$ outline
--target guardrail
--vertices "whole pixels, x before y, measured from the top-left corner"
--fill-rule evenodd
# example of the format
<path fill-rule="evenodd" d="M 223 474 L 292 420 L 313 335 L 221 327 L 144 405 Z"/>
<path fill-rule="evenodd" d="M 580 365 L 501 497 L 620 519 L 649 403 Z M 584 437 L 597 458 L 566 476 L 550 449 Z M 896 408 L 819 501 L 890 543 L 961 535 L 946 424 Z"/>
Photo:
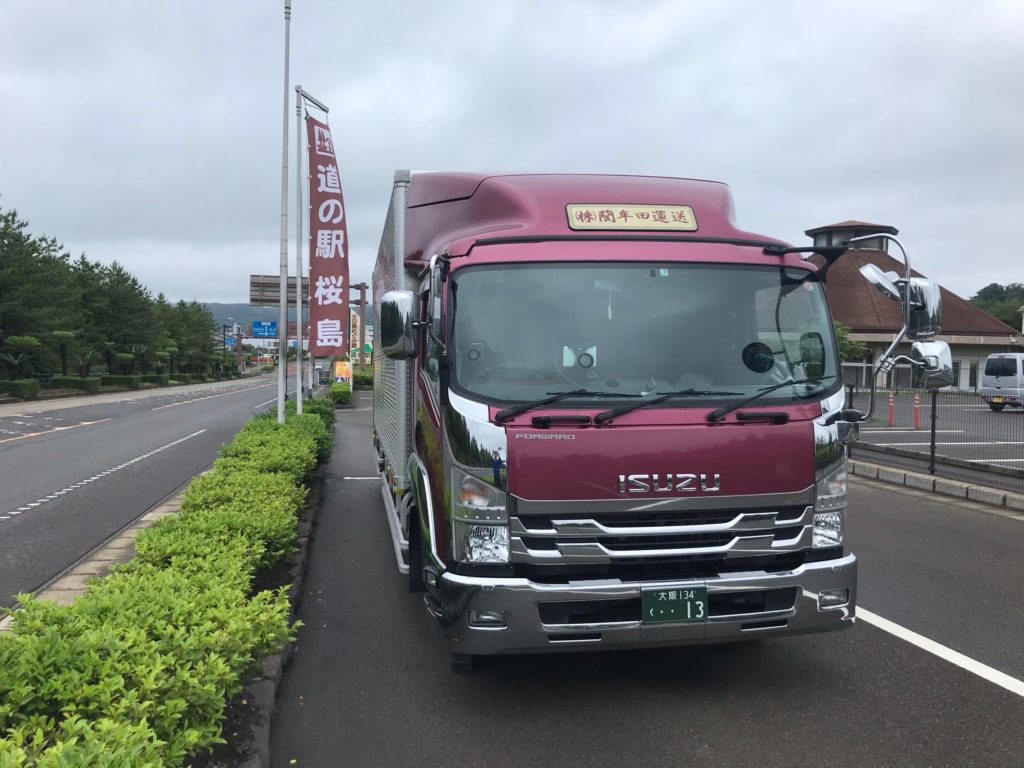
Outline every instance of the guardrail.
<path fill-rule="evenodd" d="M 870 461 L 875 461 L 948 478 L 985 484 L 1015 492 L 1024 491 L 1024 408 L 1006 408 L 995 412 L 976 392 L 957 390 L 928 391 L 903 389 L 878 390 L 873 418 L 861 424 L 859 438 L 851 447 L 851 455 Z M 867 409 L 868 391 L 847 385 L 847 403 L 861 410 Z"/>

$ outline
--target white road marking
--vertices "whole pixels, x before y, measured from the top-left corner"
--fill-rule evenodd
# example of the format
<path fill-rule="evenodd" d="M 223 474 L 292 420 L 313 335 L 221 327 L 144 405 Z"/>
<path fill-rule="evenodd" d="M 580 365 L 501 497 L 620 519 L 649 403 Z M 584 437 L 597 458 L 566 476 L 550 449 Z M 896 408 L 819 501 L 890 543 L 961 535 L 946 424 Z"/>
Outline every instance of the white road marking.
<path fill-rule="evenodd" d="M 276 402 L 278 398 L 277 397 L 262 403 L 256 405 L 253 409 L 258 408 L 268 404 Z M 286 393 L 288 394 L 294 394 L 296 390 L 293 389 Z"/>
<path fill-rule="evenodd" d="M 856 618 L 872 625 L 963 669 L 1024 698 L 1024 682 L 958 652 L 858 606 L 856 613 Z"/>
<path fill-rule="evenodd" d="M 207 431 L 205 428 L 162 446 L 73 484 L 4 514 L 0 514 L 0 522 L 7 519 L 11 516 L 17 516 L 24 512 L 30 511 L 39 506 L 116 472 L 128 467 L 182 443 Z"/>
<path fill-rule="evenodd" d="M 263 388 L 271 385 L 267 384 L 260 384 L 262 385 L 253 386 L 221 393 L 210 395 L 172 403 L 165 405 L 152 408 L 151 410 L 158 410 L 177 406 L 214 398 L 228 395 L 232 395 L 246 392 L 255 389 Z"/>
<path fill-rule="evenodd" d="M 380 480 L 380 476 L 364 477 L 358 477 L 346 476 L 342 478 L 345 480 Z"/>
<path fill-rule="evenodd" d="M 973 463 L 991 464 L 1004 463 L 1024 463 L 1024 459 L 977 459 L 971 460 L 967 460 Z"/>

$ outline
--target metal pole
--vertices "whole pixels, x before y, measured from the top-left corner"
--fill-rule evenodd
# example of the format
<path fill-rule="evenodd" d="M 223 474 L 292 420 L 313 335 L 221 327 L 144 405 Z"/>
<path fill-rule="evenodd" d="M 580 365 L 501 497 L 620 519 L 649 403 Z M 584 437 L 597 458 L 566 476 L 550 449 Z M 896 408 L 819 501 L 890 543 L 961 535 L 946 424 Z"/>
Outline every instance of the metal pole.
<path fill-rule="evenodd" d="M 303 257 L 302 253 L 303 213 L 302 175 L 303 163 L 302 153 L 303 143 L 301 124 L 302 89 L 298 84 L 295 88 L 296 94 L 296 212 L 296 316 L 297 320 L 296 349 L 297 370 L 296 375 L 296 410 L 299 415 L 303 412 L 303 363 L 304 359 L 303 348 Z"/>
<path fill-rule="evenodd" d="M 938 390 L 932 390 L 931 395 L 931 424 L 930 447 L 930 454 L 929 473 L 935 475 L 936 434 L 937 410 L 937 404 Z"/>
<path fill-rule="evenodd" d="M 281 181 L 280 265 L 279 332 L 278 350 L 279 354 L 278 389 L 278 423 L 285 423 L 285 404 L 287 389 L 287 313 L 288 267 L 287 219 L 288 131 L 290 34 L 291 0 L 285 0 L 284 5 L 285 29 L 283 106 L 282 172 Z"/>
<path fill-rule="evenodd" d="M 365 356 L 366 310 L 366 295 L 367 283 L 360 283 L 360 331 L 359 348 L 360 366 L 365 372 L 366 362 Z"/>

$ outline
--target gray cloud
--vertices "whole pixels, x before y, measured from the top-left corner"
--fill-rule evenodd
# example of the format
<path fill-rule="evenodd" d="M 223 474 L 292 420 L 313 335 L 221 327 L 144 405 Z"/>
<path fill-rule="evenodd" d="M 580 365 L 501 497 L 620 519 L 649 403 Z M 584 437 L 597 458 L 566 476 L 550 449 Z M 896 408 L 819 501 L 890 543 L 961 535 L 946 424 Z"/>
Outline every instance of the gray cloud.
<path fill-rule="evenodd" d="M 369 278 L 394 169 L 403 167 L 458 170 L 631 172 L 722 179 L 734 188 L 740 226 L 801 243 L 808 228 L 853 217 L 898 226 L 918 267 L 964 296 L 988 283 L 1020 281 L 1016 220 L 1024 206 L 1024 89 L 1018 87 L 1024 73 L 1024 7 L 1014 3 L 892 3 L 826 4 L 810 2 L 748 3 L 479 2 L 338 4 L 321 0 L 294 0 L 292 78 L 329 105 L 348 209 L 353 281 Z M 59 237 L 73 253 L 122 262 L 152 289 L 172 297 L 244 301 L 249 272 L 277 273 L 281 134 L 283 27 L 280 3 L 213 3 L 195 1 L 170 3 L 48 2 L 7 6 L 0 48 L 1 124 L 0 206 L 17 208 L 39 231 Z"/>

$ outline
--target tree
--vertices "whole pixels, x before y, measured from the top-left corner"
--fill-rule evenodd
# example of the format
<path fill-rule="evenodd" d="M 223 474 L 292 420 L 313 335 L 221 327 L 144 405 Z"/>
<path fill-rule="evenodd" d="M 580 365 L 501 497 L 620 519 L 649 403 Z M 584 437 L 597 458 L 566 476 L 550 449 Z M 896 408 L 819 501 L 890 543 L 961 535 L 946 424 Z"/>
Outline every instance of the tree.
<path fill-rule="evenodd" d="M 41 346 L 40 340 L 33 336 L 24 335 L 20 336 L 8 336 L 4 345 L 5 352 L 0 353 L 0 358 L 9 368 L 16 379 L 27 375 L 26 370 L 30 368 L 30 362 Z"/>
<path fill-rule="evenodd" d="M 18 218 L 16 211 L 0 211 L 0 343 L 9 336 L 30 335 L 47 339 L 53 330 L 78 327 L 78 296 L 73 284 L 69 256 L 55 239 L 33 236 L 27 231 L 28 223 Z M 55 350 L 42 348 L 33 351 L 34 359 L 45 369 L 56 363 Z"/>
<path fill-rule="evenodd" d="M 1024 283 L 1011 283 L 1005 286 L 997 283 L 992 283 L 978 291 L 969 301 L 975 305 L 1008 325 L 1015 328 L 1019 327 L 1020 321 L 1020 316 L 1017 311 L 1024 303 Z"/>
<path fill-rule="evenodd" d="M 68 347 L 76 338 L 77 334 L 73 331 L 58 330 L 54 331 L 50 334 L 51 338 L 58 344 L 61 369 L 61 376 L 67 376 L 67 355 Z"/>
<path fill-rule="evenodd" d="M 849 339 L 850 329 L 837 321 L 833 321 L 840 358 L 843 362 L 862 362 L 867 352 L 867 347 L 862 343 L 853 341 Z"/>

